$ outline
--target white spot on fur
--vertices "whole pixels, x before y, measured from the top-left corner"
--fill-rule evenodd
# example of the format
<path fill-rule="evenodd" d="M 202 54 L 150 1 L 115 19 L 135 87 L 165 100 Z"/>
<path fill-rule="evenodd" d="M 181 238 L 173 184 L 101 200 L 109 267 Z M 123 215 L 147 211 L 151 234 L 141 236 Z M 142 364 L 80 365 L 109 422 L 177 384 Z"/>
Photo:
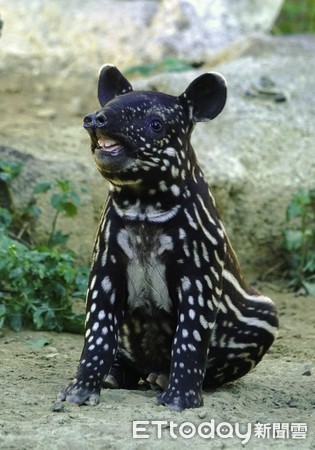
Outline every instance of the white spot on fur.
<path fill-rule="evenodd" d="M 195 340 L 199 342 L 201 341 L 201 337 L 199 331 L 197 330 L 193 330 L 193 336 Z"/>
<path fill-rule="evenodd" d="M 102 285 L 102 287 L 105 293 L 108 293 L 112 288 L 112 284 L 108 276 L 104 277 L 104 278 L 101 283 Z"/>
<path fill-rule="evenodd" d="M 97 330 L 99 327 L 99 322 L 95 322 L 92 327 L 93 332 L 94 331 L 98 331 Z"/>
<path fill-rule="evenodd" d="M 90 289 L 93 290 L 96 280 L 96 275 L 94 275 L 91 281 L 90 285 Z"/>
<path fill-rule="evenodd" d="M 186 276 L 185 275 L 182 279 L 182 288 L 184 291 L 188 291 L 191 287 L 191 283 L 188 277 Z"/>

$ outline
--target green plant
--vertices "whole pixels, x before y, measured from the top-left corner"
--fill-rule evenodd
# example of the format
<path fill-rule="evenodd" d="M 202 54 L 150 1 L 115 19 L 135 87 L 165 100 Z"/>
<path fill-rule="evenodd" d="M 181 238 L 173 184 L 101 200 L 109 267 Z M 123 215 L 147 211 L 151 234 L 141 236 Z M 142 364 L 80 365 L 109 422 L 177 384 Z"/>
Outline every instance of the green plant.
<path fill-rule="evenodd" d="M 49 247 L 53 247 L 57 245 L 64 244 L 68 241 L 69 236 L 57 229 L 57 224 L 58 218 L 62 215 L 69 217 L 74 217 L 77 213 L 80 202 L 80 198 L 72 182 L 68 180 L 59 179 L 55 182 L 43 182 L 35 185 L 30 199 L 24 207 L 16 208 L 14 204 L 12 192 L 12 182 L 21 172 L 23 165 L 19 162 L 8 160 L 2 160 L 0 163 L 0 206 L 9 210 L 12 214 L 12 219 L 10 225 L 10 230 L 13 236 L 27 244 L 35 245 L 32 239 L 32 224 L 40 215 L 41 211 L 37 204 L 38 195 L 52 191 L 50 202 L 55 211 L 52 221 L 50 235 L 45 245 Z M 85 191 L 82 187 L 81 191 Z"/>
<path fill-rule="evenodd" d="M 36 330 L 44 329 L 49 330 L 83 332 L 83 314 L 73 312 L 73 299 L 77 297 L 84 297 L 83 286 L 87 275 L 86 270 L 75 267 L 74 255 L 71 251 L 61 252 L 56 249 L 30 249 L 23 244 L 12 239 L 2 230 L 0 242 L 0 329 L 6 322 L 14 331 L 19 331 L 23 325 L 27 326 L 32 325 Z"/>
<path fill-rule="evenodd" d="M 57 192 L 55 192 L 51 195 L 50 202 L 55 211 L 52 221 L 51 231 L 47 243 L 47 247 L 53 247 L 57 245 L 64 244 L 68 241 L 69 235 L 64 234 L 56 228 L 59 216 L 63 214 L 68 217 L 74 217 L 77 213 L 80 202 L 80 198 L 73 185 L 70 180 L 57 180 L 56 183 L 48 183 L 46 182 L 35 185 L 33 195 L 35 196 L 41 193 L 45 193 L 53 189 L 57 188 Z"/>
<path fill-rule="evenodd" d="M 315 33 L 315 0 L 286 0 L 279 16 L 272 31 L 276 34 L 309 33 Z"/>
<path fill-rule="evenodd" d="M 9 160 L 1 160 L 0 163 L 0 205 L 10 210 L 14 209 L 13 208 L 13 201 L 10 186 L 13 179 L 17 177 L 20 173 L 22 168 L 22 164 L 18 162 Z"/>
<path fill-rule="evenodd" d="M 179 72 L 186 71 L 199 66 L 198 64 L 192 64 L 182 60 L 174 58 L 169 57 L 157 62 L 136 65 L 128 67 L 125 71 L 125 75 L 132 75 L 136 73 L 143 75 L 149 75 L 153 73 L 160 72 Z"/>
<path fill-rule="evenodd" d="M 300 189 L 297 193 L 293 195 L 291 201 L 286 210 L 286 227 L 284 233 L 284 247 L 288 268 L 289 286 L 296 290 L 303 288 L 307 294 L 315 295 L 315 189 Z"/>
<path fill-rule="evenodd" d="M 67 243 L 69 236 L 62 233 L 57 228 L 57 222 L 61 213 L 71 218 L 76 215 L 81 200 L 71 182 L 67 180 L 59 180 L 55 183 L 38 183 L 34 188 L 32 196 L 27 205 L 19 209 L 15 208 L 12 196 L 11 185 L 12 180 L 21 173 L 22 165 L 9 161 L 0 163 L 0 191 L 1 195 L 0 220 L 0 329 L 5 323 L 18 332 L 24 326 L 32 326 L 36 329 L 79 332 L 83 332 L 84 314 L 74 311 L 76 299 L 85 297 L 88 272 L 87 268 L 77 267 L 74 253 L 69 250 L 59 250 L 56 246 Z M 31 239 L 22 240 L 26 230 L 31 234 L 31 221 L 37 218 L 41 212 L 37 205 L 37 196 L 52 190 L 50 202 L 55 211 L 53 217 L 50 235 L 47 242 L 36 246 Z"/>

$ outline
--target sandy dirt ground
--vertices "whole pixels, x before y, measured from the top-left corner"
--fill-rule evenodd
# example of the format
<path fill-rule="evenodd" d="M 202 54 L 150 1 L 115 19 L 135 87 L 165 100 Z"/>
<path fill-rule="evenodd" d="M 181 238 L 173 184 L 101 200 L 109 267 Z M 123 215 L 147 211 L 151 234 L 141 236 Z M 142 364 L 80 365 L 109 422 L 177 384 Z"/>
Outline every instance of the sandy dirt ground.
<path fill-rule="evenodd" d="M 215 391 L 204 393 L 204 404 L 202 408 L 176 413 L 156 404 L 154 391 L 140 389 L 136 391 L 116 390 L 103 390 L 100 404 L 95 407 L 89 406 L 75 407 L 63 403 L 60 411 L 53 411 L 54 398 L 60 389 L 69 382 L 73 375 L 81 352 L 83 337 L 71 334 L 25 331 L 17 333 L 6 329 L 2 331 L 0 341 L 0 448 L 4 450 L 74 449 L 78 450 L 101 449 L 161 449 L 194 448 L 235 449 L 241 448 L 256 449 L 268 448 L 291 449 L 315 449 L 314 432 L 314 413 L 315 395 L 314 370 L 311 366 L 314 356 L 315 331 L 314 327 L 315 299 L 311 297 L 295 297 L 291 294 L 270 291 L 267 286 L 264 290 L 276 301 L 280 313 L 281 327 L 278 339 L 267 355 L 254 371 L 239 381 L 228 384 Z M 307 439 L 296 439 L 294 433 L 294 423 L 307 424 Z M 255 437 L 256 423 L 261 423 L 265 433 L 270 428 L 270 438 Z M 278 426 L 282 430 L 277 438 L 272 436 Z M 132 421 L 147 421 L 147 424 L 136 424 Z M 138 438 L 133 437 L 133 430 L 138 434 Z M 160 421 L 155 426 L 151 421 Z M 239 433 L 236 424 L 240 424 Z"/>

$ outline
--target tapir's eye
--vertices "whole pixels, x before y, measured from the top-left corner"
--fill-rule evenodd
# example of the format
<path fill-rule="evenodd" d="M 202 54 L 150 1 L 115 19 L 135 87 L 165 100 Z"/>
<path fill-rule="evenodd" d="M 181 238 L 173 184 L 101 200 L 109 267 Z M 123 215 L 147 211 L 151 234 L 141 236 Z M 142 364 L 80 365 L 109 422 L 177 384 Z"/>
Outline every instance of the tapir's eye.
<path fill-rule="evenodd" d="M 163 126 L 163 124 L 161 120 L 157 119 L 153 119 L 150 123 L 150 125 L 151 129 L 155 132 L 160 132 L 162 130 Z"/>

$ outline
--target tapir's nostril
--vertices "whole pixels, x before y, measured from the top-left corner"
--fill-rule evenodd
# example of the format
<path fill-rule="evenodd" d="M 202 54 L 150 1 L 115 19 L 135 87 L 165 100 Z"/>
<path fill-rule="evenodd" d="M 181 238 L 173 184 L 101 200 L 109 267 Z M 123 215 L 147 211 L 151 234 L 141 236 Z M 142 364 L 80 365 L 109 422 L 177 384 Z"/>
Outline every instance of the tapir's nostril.
<path fill-rule="evenodd" d="M 96 117 L 92 114 L 85 116 L 83 120 L 83 124 L 84 128 L 90 128 L 94 126 L 95 124 L 95 122 L 94 117 Z"/>
<path fill-rule="evenodd" d="M 101 127 L 106 125 L 107 124 L 107 120 L 106 116 L 102 113 L 100 113 L 96 115 L 96 121 L 95 119 L 96 125 L 97 127 Z"/>
<path fill-rule="evenodd" d="M 83 122 L 84 129 L 85 128 L 87 129 L 92 128 L 96 128 L 103 127 L 107 124 L 107 120 L 106 116 L 102 113 L 94 114 L 96 113 L 92 113 L 84 117 Z"/>

